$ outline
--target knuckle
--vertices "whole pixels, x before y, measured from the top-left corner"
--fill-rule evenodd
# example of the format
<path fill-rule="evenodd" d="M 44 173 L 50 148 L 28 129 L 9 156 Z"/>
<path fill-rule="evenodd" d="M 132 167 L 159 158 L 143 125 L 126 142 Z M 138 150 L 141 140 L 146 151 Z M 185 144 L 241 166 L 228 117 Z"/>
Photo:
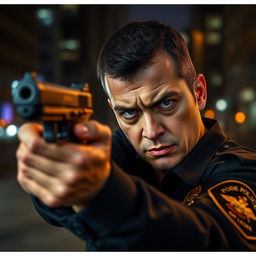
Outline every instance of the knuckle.
<path fill-rule="evenodd" d="M 16 175 L 18 183 L 23 186 L 24 185 L 26 184 L 26 180 L 23 174 L 22 175 L 22 171 L 18 171 L 17 173 L 17 177 Z"/>
<path fill-rule="evenodd" d="M 20 156 L 22 151 L 21 146 L 21 145 L 17 148 L 16 153 L 16 157 L 18 160 Z"/>
<path fill-rule="evenodd" d="M 73 185 L 77 183 L 77 181 L 78 183 L 80 179 L 80 175 L 76 172 L 72 170 L 68 171 L 67 170 L 64 176 L 65 182 L 70 185 Z"/>
<path fill-rule="evenodd" d="M 48 206 L 51 207 L 56 208 L 54 207 L 59 207 L 61 204 L 60 200 L 58 199 L 59 198 L 51 194 L 47 196 L 42 198 L 41 200 Z"/>
<path fill-rule="evenodd" d="M 18 170 L 17 175 L 21 175 L 25 177 L 26 177 L 27 169 L 27 167 L 23 164 L 21 164 L 23 163 L 19 161 L 18 164 Z"/>
<path fill-rule="evenodd" d="M 22 159 L 22 158 L 24 154 L 24 152 L 26 152 L 25 146 L 24 148 L 22 144 L 21 143 L 16 151 L 16 158 L 18 159 Z"/>
<path fill-rule="evenodd" d="M 25 176 L 20 172 L 18 172 L 17 175 L 17 181 L 20 185 L 26 192 L 30 192 L 29 187 L 29 181 L 26 176 Z"/>
<path fill-rule="evenodd" d="M 43 198 L 43 202 L 50 207 L 54 207 L 52 208 L 57 207 L 59 206 L 59 203 L 57 199 L 53 197 L 48 197 L 44 199 Z"/>
<path fill-rule="evenodd" d="M 30 151 L 25 147 L 21 144 L 18 149 L 17 148 L 16 155 L 17 159 L 24 163 L 29 163 L 32 157 L 32 155 Z"/>
<path fill-rule="evenodd" d="M 30 152 L 20 152 L 19 155 L 18 159 L 24 163 L 27 164 L 30 162 L 31 156 L 29 153 Z"/>
<path fill-rule="evenodd" d="M 30 149 L 31 151 L 36 153 L 36 152 L 40 151 L 40 150 L 42 147 L 41 143 L 41 139 L 40 138 L 36 138 L 32 140 L 30 144 Z"/>
<path fill-rule="evenodd" d="M 21 155 L 21 159 L 24 163 L 28 163 L 30 158 L 29 154 L 23 154 Z"/>
<path fill-rule="evenodd" d="M 87 159 L 86 154 L 84 153 L 78 153 L 74 155 L 73 162 L 74 160 L 74 165 L 77 167 L 81 167 L 85 165 L 86 165 Z"/>
<path fill-rule="evenodd" d="M 56 200 L 61 199 L 68 197 L 68 196 L 70 192 L 70 191 L 69 187 L 63 184 L 59 184 L 61 185 L 56 186 L 55 191 L 52 193 L 54 193 L 54 197 Z"/>

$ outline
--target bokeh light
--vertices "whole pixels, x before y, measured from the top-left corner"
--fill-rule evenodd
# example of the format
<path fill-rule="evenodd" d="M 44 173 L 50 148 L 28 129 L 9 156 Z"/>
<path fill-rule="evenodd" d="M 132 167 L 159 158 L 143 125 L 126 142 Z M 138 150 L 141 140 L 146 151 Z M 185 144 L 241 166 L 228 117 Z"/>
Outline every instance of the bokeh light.
<path fill-rule="evenodd" d="M 235 121 L 240 124 L 244 123 L 246 119 L 246 117 L 245 113 L 241 112 L 237 112 L 235 115 Z"/>
<path fill-rule="evenodd" d="M 205 111 L 204 116 L 204 117 L 214 119 L 215 117 L 215 112 L 213 110 L 209 109 Z"/>

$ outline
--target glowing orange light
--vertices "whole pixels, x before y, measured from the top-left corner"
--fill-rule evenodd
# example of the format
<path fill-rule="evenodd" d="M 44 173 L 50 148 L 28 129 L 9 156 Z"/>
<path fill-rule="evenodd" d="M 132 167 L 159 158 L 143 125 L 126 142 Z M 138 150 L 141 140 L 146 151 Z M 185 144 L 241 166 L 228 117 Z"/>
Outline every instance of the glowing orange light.
<path fill-rule="evenodd" d="M 5 128 L 7 126 L 7 122 L 3 119 L 0 119 L 0 128 Z"/>
<path fill-rule="evenodd" d="M 204 117 L 214 119 L 215 117 L 215 112 L 213 110 L 209 109 L 205 111 L 204 116 Z"/>
<path fill-rule="evenodd" d="M 245 122 L 246 118 L 246 115 L 242 112 L 237 112 L 235 115 L 235 121 L 240 124 Z"/>
<path fill-rule="evenodd" d="M 195 41 L 195 43 L 201 46 L 203 44 L 204 40 L 204 35 L 200 30 L 196 29 L 195 29 L 193 30 L 192 31 L 192 35 Z"/>

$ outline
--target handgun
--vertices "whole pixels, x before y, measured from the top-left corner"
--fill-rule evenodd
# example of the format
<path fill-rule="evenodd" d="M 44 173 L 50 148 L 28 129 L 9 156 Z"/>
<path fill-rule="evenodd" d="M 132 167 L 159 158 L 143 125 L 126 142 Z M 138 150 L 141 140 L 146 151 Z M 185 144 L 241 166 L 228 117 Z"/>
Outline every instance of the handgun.
<path fill-rule="evenodd" d="M 11 91 L 13 103 L 15 105 L 17 113 L 24 119 L 30 121 L 41 121 L 43 125 L 43 137 L 48 142 L 57 142 L 76 141 L 76 137 L 73 133 L 73 127 L 75 123 L 87 121 L 91 116 L 93 112 L 92 103 L 92 96 L 89 91 L 89 87 L 87 83 L 77 84 L 73 84 L 69 87 L 47 82 L 39 81 L 37 74 L 34 72 L 26 72 L 21 80 L 13 82 Z"/>

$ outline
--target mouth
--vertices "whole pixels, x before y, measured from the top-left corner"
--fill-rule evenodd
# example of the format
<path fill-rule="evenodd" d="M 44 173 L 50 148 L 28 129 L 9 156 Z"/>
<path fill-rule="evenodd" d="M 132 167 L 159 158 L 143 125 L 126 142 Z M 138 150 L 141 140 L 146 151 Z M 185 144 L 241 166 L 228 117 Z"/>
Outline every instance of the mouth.
<path fill-rule="evenodd" d="M 173 150 L 174 146 L 175 145 L 162 145 L 164 146 L 155 147 L 151 148 L 146 151 L 147 154 L 153 157 L 162 157 L 168 154 Z"/>

